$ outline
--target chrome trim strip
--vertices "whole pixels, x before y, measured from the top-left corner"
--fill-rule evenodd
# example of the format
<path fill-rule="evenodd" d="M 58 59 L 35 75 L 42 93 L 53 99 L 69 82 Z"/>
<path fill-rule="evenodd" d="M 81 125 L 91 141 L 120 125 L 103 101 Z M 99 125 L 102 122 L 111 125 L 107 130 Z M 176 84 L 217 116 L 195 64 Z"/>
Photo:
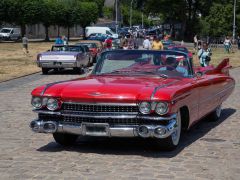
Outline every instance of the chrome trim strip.
<path fill-rule="evenodd" d="M 117 118 L 122 119 L 127 118 L 132 119 L 136 118 L 137 119 L 149 120 L 156 121 L 160 121 L 176 119 L 176 114 L 172 114 L 172 115 L 166 117 L 158 116 L 150 116 L 135 114 L 114 114 L 110 112 L 111 113 L 86 113 L 78 114 L 80 113 L 72 114 L 64 113 L 64 111 L 62 112 L 55 112 L 40 110 L 33 110 L 33 112 L 44 114 L 55 115 L 70 117 L 78 117 L 95 118 L 95 119 L 102 118 Z"/>
<path fill-rule="evenodd" d="M 135 103 L 106 103 L 92 102 L 91 103 L 85 102 L 87 103 L 81 102 L 75 102 L 69 101 L 67 102 L 62 103 L 65 104 L 72 104 L 87 105 L 100 105 L 115 106 L 137 106 L 137 104 Z"/>
<path fill-rule="evenodd" d="M 79 117 L 88 118 L 92 118 L 97 119 L 102 118 L 113 119 L 111 118 L 123 119 L 128 118 L 132 119 L 136 118 L 136 115 L 95 115 L 79 114 L 62 114 L 63 116 L 72 117 Z"/>
<path fill-rule="evenodd" d="M 47 84 L 44 88 L 40 94 L 40 96 L 43 96 L 47 89 L 52 86 L 56 84 L 63 83 L 63 82 L 72 81 L 70 80 L 63 80 L 65 81 L 60 81 Z"/>
<path fill-rule="evenodd" d="M 219 95 L 220 95 L 226 91 L 230 90 L 228 89 L 232 89 L 236 86 L 235 85 L 231 85 L 233 86 L 230 86 L 222 90 L 211 96 L 209 96 L 201 101 L 199 101 L 199 104 L 201 104 L 207 101 L 209 101 Z M 221 98 L 220 96 L 219 98 Z"/>
<path fill-rule="evenodd" d="M 63 109 L 62 114 L 76 114 L 80 115 L 85 114 L 94 115 L 98 114 L 107 115 L 115 115 L 113 116 L 117 115 L 121 115 L 123 114 L 126 115 L 124 114 L 131 115 L 136 115 L 139 113 L 137 112 L 96 112 L 80 111 L 74 111 L 68 110 L 64 110 Z"/>
<path fill-rule="evenodd" d="M 32 111 L 36 113 L 46 114 L 53 115 L 61 115 L 61 112 L 57 111 L 59 112 L 49 111 L 45 110 L 41 110 L 33 109 Z"/>
<path fill-rule="evenodd" d="M 162 85 L 155 87 L 155 88 L 152 93 L 150 99 L 150 100 L 154 100 L 154 97 L 157 91 L 162 88 L 169 86 L 175 83 L 176 82 L 178 82 L 178 80 L 174 80 L 176 81 L 173 81 L 167 84 Z"/>
<path fill-rule="evenodd" d="M 130 126 L 131 125 L 114 126 L 112 127 L 108 125 L 110 124 L 104 123 L 89 123 L 75 124 L 63 123 L 59 123 L 55 121 L 48 121 L 48 123 L 56 124 L 56 130 L 54 131 L 48 131 L 48 129 L 44 129 L 42 128 L 45 122 L 39 119 L 37 120 L 33 120 L 30 124 L 30 128 L 36 133 L 56 133 L 54 132 L 62 133 L 66 133 L 80 135 L 97 136 L 118 137 L 135 137 L 140 136 L 138 132 L 139 126 L 134 125 Z M 149 137 L 156 138 L 165 138 L 171 135 L 175 130 L 176 120 L 171 120 L 166 126 L 160 125 L 142 125 L 140 126 L 145 126 L 149 128 L 150 133 Z M 86 128 L 83 126 L 85 126 L 88 125 L 95 127 L 100 126 L 106 127 L 106 132 L 86 132 Z M 155 134 L 155 129 L 157 128 L 160 127 L 165 128 L 166 132 L 165 134 L 161 135 L 159 135 Z"/>

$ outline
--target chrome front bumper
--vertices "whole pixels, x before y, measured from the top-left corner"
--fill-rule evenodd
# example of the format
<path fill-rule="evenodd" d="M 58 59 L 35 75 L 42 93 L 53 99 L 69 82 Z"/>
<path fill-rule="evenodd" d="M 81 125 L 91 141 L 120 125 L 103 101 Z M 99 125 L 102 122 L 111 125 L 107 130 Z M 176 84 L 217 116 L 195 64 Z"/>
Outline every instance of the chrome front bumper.
<path fill-rule="evenodd" d="M 146 138 L 150 137 L 161 138 L 165 138 L 169 136 L 174 132 L 177 127 L 177 124 L 176 115 L 173 115 L 171 120 L 169 120 L 167 125 L 118 125 L 110 126 L 109 124 L 105 123 L 89 123 L 73 124 L 54 121 L 44 121 L 40 119 L 34 120 L 30 123 L 30 127 L 34 132 L 39 133 L 66 133 L 79 135 L 86 136 L 92 136 L 115 137 L 141 137 Z"/>

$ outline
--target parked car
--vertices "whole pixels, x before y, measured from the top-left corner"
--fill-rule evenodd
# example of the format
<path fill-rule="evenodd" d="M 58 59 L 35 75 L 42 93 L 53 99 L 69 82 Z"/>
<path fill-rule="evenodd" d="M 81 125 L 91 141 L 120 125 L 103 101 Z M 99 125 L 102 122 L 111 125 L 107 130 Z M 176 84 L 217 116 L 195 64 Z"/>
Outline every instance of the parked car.
<path fill-rule="evenodd" d="M 171 45 L 165 48 L 168 50 L 171 50 L 180 51 L 188 54 L 189 58 L 192 58 L 193 56 L 192 52 L 191 52 L 187 49 L 188 48 L 182 45 Z"/>
<path fill-rule="evenodd" d="M 91 55 L 93 59 L 93 63 L 96 63 L 96 60 L 98 55 L 101 51 L 103 47 L 102 48 L 102 43 L 99 44 L 99 40 L 98 42 L 94 41 L 81 41 L 75 45 L 84 45 L 88 47 L 90 51 Z"/>
<path fill-rule="evenodd" d="M 107 35 L 112 37 L 113 38 L 118 38 L 118 34 L 114 33 L 109 27 L 104 27 L 92 26 L 88 26 L 85 31 L 86 33 L 86 37 L 89 37 L 91 34 L 96 33 L 107 34 Z"/>
<path fill-rule="evenodd" d="M 163 45 L 165 50 L 167 50 L 169 46 L 173 46 L 176 44 L 171 40 L 166 40 L 168 41 L 163 40 L 161 41 Z"/>
<path fill-rule="evenodd" d="M 69 145 L 75 142 L 79 136 L 126 137 L 141 137 L 147 140 L 155 140 L 156 146 L 164 147 L 170 150 L 178 146 L 182 131 L 188 129 L 202 118 L 205 117 L 211 120 L 218 120 L 221 115 L 222 104 L 229 96 L 232 92 L 235 86 L 235 80 L 228 74 L 229 62 L 228 58 L 224 60 L 216 67 L 207 67 L 200 70 L 194 67 L 192 61 L 186 53 L 174 51 L 128 50 L 113 50 L 102 53 L 92 73 L 87 77 L 61 82 L 52 83 L 38 87 L 31 92 L 33 111 L 38 114 L 38 118 L 30 123 L 30 127 L 34 132 L 41 133 L 51 133 L 58 144 L 65 145 Z M 184 57 L 179 60 L 176 59 L 180 56 Z"/>
<path fill-rule="evenodd" d="M 70 45 L 66 46 L 62 45 L 53 45 L 51 49 L 49 51 L 41 53 L 37 55 L 37 65 L 42 68 L 42 72 L 43 74 L 47 74 L 49 70 L 53 69 L 57 70 L 65 68 L 73 68 L 74 70 L 82 73 L 86 67 L 90 64 L 90 58 L 86 51 L 82 46 Z"/>
<path fill-rule="evenodd" d="M 2 28 L 0 31 L 0 39 L 5 40 L 11 40 L 16 41 L 21 39 L 21 33 L 19 28 Z"/>
<path fill-rule="evenodd" d="M 108 38 L 111 37 L 109 35 L 98 33 L 94 33 L 90 35 L 89 36 L 87 39 L 88 40 L 95 40 L 103 42 Z"/>

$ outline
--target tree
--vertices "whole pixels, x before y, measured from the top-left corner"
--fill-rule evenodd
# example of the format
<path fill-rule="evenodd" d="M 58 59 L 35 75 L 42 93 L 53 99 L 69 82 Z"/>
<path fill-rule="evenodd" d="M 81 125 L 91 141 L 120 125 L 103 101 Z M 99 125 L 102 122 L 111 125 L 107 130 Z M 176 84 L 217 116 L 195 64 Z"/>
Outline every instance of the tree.
<path fill-rule="evenodd" d="M 92 2 L 78 2 L 73 10 L 74 18 L 74 19 L 75 24 L 78 24 L 82 26 L 84 33 L 83 33 L 85 38 L 85 28 L 91 24 L 96 22 L 98 18 L 98 10 L 97 12 L 98 7 L 97 7 L 96 3 Z"/>
<path fill-rule="evenodd" d="M 204 20 L 208 23 L 209 27 L 209 35 L 216 36 L 230 35 L 232 28 L 233 11 L 233 7 L 231 4 L 227 4 L 223 6 L 222 4 L 214 3 L 212 7 L 210 9 L 209 15 L 204 18 Z"/>
<path fill-rule="evenodd" d="M 10 20 L 9 10 L 11 3 L 10 5 L 10 1 L 6 0 L 1 0 L 0 3 L 0 25 L 4 22 L 9 22 Z"/>
<path fill-rule="evenodd" d="M 57 24 L 56 20 L 58 16 L 59 10 L 58 8 L 59 4 L 58 6 L 58 1 L 54 0 L 43 0 L 43 4 L 44 8 L 42 11 L 43 12 L 42 16 L 41 21 L 43 24 L 45 28 L 45 41 L 49 41 L 49 34 L 48 32 L 50 25 L 54 25 Z"/>
<path fill-rule="evenodd" d="M 29 24 L 36 24 L 41 22 L 42 14 L 43 14 L 42 10 L 44 9 L 43 2 L 42 0 L 9 0 L 10 6 L 8 10 L 9 10 L 9 18 L 7 22 L 12 23 L 13 23 L 20 26 L 22 35 L 24 35 L 26 32 L 26 25 Z"/>

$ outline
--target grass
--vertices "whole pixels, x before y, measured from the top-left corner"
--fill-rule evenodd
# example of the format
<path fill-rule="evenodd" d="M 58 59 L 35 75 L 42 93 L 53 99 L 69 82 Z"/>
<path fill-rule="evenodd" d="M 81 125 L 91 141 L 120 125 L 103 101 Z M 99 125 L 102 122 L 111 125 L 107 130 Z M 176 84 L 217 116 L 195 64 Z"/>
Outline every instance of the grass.
<path fill-rule="evenodd" d="M 27 55 L 24 54 L 21 43 L 0 43 L 0 81 L 4 81 L 7 80 L 21 76 L 37 72 L 39 72 L 41 69 L 37 67 L 36 62 L 36 57 L 39 52 L 42 52 L 47 50 L 50 49 L 52 43 L 45 43 L 41 42 L 39 43 L 29 43 L 29 54 Z"/>
<path fill-rule="evenodd" d="M 240 67 L 240 50 L 234 49 L 233 52 L 229 53 L 229 54 L 225 52 L 223 48 L 216 48 L 212 49 L 212 55 L 210 63 L 211 64 L 215 66 L 219 64 L 223 59 L 228 58 L 230 59 L 230 64 L 233 68 Z M 199 66 L 199 61 L 197 59 L 197 55 L 194 55 L 194 64 L 198 66 Z"/>
<path fill-rule="evenodd" d="M 34 43 L 29 43 L 29 55 L 25 55 L 23 52 L 21 43 L 0 43 L 0 82 L 25 75 L 41 71 L 41 69 L 37 67 L 36 62 L 36 57 L 39 52 L 43 52 L 46 51 L 51 48 L 53 42 L 32 42 Z M 223 48 L 220 48 L 216 49 L 212 49 L 213 53 L 212 57 L 211 64 L 216 65 L 220 63 L 224 58 L 230 58 L 230 64 L 234 67 L 240 67 L 240 51 L 236 49 L 234 49 L 234 53 L 230 53 L 230 54 L 225 53 Z M 195 54 L 194 57 L 194 63 L 199 66 L 199 62 L 197 61 L 197 57 Z"/>

